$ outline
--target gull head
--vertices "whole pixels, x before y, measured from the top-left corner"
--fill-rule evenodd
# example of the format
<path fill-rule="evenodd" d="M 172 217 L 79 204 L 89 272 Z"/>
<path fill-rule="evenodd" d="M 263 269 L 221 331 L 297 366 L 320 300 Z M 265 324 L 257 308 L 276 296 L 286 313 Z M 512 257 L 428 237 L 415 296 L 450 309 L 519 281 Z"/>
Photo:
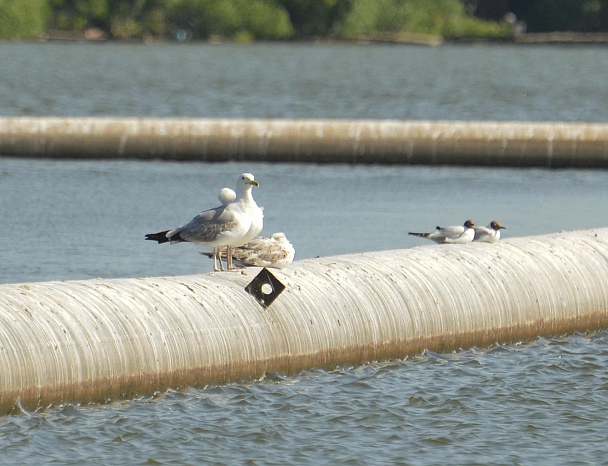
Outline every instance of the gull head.
<path fill-rule="evenodd" d="M 254 175 L 250 173 L 243 173 L 239 178 L 237 185 L 237 189 L 244 190 L 250 187 L 259 187 L 259 183 L 255 180 Z"/>
<path fill-rule="evenodd" d="M 280 232 L 276 232 L 278 233 L 273 233 L 270 238 L 278 242 L 286 242 L 287 240 L 287 239 L 284 233 Z"/>
<path fill-rule="evenodd" d="M 495 221 L 495 220 L 490 223 L 490 227 L 494 230 L 498 231 L 501 229 L 506 229 L 506 227 L 502 226 L 499 221 Z"/>
<path fill-rule="evenodd" d="M 231 189 L 226 187 L 221 189 L 218 195 L 218 198 L 222 205 L 226 205 L 235 200 L 236 198 L 236 193 Z"/>
<path fill-rule="evenodd" d="M 474 221 L 470 219 L 465 221 L 464 226 L 467 228 L 473 228 L 475 225 Z"/>

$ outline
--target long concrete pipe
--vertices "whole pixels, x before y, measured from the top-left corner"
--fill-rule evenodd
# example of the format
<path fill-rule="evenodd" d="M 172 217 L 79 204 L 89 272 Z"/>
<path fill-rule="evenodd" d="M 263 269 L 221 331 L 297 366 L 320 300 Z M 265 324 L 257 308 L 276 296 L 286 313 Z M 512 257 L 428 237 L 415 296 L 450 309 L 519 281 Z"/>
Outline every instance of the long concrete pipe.
<path fill-rule="evenodd" d="M 33 409 L 64 402 L 96 402 L 153 393 L 165 389 L 258 378 L 266 371 L 294 374 L 302 370 L 402 357 L 429 349 L 440 351 L 530 339 L 536 336 L 608 327 L 608 228 L 505 240 L 498 244 L 432 245 L 400 250 L 364 253 L 299 261 L 275 274 L 287 289 L 266 309 L 243 289 L 259 271 L 251 268 L 247 274 L 223 272 L 189 276 L 0 285 L 0 415 L 21 408 Z"/>
<path fill-rule="evenodd" d="M 434 164 L 530 167 L 608 167 L 608 124 L 548 122 L 508 122 L 319 120 L 209 119 L 65 118 L 50 118 L 0 117 L 0 155 L 13 156 L 85 158 L 131 158 L 209 161 L 228 161 L 235 160 L 330 163 Z"/>

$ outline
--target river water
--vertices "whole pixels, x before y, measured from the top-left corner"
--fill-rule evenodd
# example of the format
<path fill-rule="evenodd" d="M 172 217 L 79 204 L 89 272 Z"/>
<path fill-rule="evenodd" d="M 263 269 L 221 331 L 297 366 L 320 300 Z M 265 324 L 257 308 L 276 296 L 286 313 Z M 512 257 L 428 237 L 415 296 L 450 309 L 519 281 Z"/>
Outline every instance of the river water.
<path fill-rule="evenodd" d="M 426 353 L 408 359 L 326 371 L 312 370 L 290 378 L 273 373 L 258 381 L 194 389 L 186 387 L 139 400 L 113 400 L 104 405 L 57 406 L 0 418 L 0 464 L 362 464 L 605 464 L 608 432 L 608 333 L 592 332 L 442 354 Z M 161 246 L 143 240 L 143 235 L 182 224 L 202 209 L 216 205 L 219 188 L 234 185 L 239 173 L 250 170 L 262 184 L 253 194 L 265 210 L 265 234 L 283 230 L 296 248 L 296 259 L 364 251 L 420 246 L 425 242 L 406 233 L 433 229 L 436 224 L 459 224 L 469 217 L 482 225 L 496 218 L 506 225 L 505 237 L 608 226 L 608 171 L 480 168 L 358 166 L 250 163 L 213 164 L 127 161 L 76 161 L 0 158 L 0 209 L 5 238 L 1 251 L 0 283 L 188 274 L 211 271 L 211 263 L 191 245 Z M 608 49 L 599 47 L 447 46 L 438 48 L 368 45 L 234 45 L 22 44 L 0 43 L 0 111 L 3 115 L 197 117 L 358 118 L 608 121 Z"/>
<path fill-rule="evenodd" d="M 608 117 L 608 87 L 605 82 L 608 71 L 608 50 L 604 47 L 450 46 L 432 48 L 411 46 L 314 45 L 265 44 L 248 46 L 172 45 L 147 46 L 120 44 L 5 44 L 0 44 L 0 108 L 3 115 L 197 117 L 416 119 L 606 121 Z"/>

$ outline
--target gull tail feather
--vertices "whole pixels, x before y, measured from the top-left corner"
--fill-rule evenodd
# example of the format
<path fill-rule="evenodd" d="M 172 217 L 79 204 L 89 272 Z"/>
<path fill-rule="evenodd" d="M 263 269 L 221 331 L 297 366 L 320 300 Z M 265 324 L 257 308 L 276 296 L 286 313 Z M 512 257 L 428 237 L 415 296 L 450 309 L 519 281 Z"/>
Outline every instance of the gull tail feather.
<path fill-rule="evenodd" d="M 160 244 L 170 242 L 172 243 L 181 242 L 185 241 L 180 237 L 179 232 L 174 234 L 169 237 L 168 234 L 171 230 L 168 230 L 160 232 L 151 234 L 146 234 L 145 237 L 146 240 L 151 240 L 156 241 Z"/>
<path fill-rule="evenodd" d="M 429 236 L 429 233 L 424 233 L 408 232 L 409 235 L 421 237 L 426 238 Z"/>

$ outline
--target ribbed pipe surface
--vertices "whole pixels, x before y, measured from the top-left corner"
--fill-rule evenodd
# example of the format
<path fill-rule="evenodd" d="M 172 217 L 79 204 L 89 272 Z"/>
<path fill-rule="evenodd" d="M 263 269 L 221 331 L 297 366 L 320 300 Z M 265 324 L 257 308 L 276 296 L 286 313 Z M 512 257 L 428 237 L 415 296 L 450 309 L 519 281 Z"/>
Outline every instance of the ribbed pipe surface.
<path fill-rule="evenodd" d="M 125 118 L 48 118 L 0 117 L 0 155 L 46 157 L 105 158 L 132 158 L 209 161 L 228 161 L 232 160 L 337 163 L 436 164 L 530 167 L 608 167 L 608 124 L 548 122 L 496 122 L 361 120 L 283 120 L 261 119 L 147 119 Z"/>
<path fill-rule="evenodd" d="M 431 245 L 409 249 L 356 254 L 298 261 L 286 269 L 274 272 L 287 288 L 269 308 L 263 309 L 244 289 L 260 269 L 249 269 L 247 274 L 223 272 L 189 276 L 0 285 L 0 413 L 9 413 L 18 404 L 30 409 L 62 402 L 100 402 L 189 385 L 194 386 L 255 378 L 267 371 L 293 373 L 306 369 L 405 357 L 427 348 L 437 351 L 523 340 L 536 336 L 608 327 L 608 228 L 505 240 L 497 244 Z"/>

